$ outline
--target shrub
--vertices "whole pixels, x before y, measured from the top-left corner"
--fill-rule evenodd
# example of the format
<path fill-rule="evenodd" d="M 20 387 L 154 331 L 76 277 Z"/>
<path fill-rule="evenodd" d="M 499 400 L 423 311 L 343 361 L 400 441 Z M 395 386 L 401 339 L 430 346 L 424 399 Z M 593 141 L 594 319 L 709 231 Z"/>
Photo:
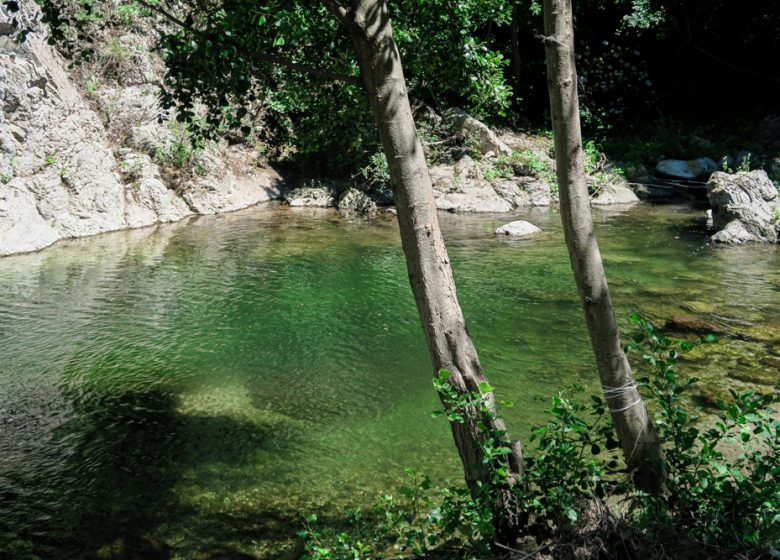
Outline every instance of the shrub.
<path fill-rule="evenodd" d="M 657 332 L 650 322 L 633 314 L 632 320 L 639 328 L 628 348 L 639 352 L 651 376 L 643 380 L 648 386 L 657 409 L 655 417 L 660 439 L 665 445 L 668 494 L 662 497 L 638 495 L 638 503 L 642 512 L 642 524 L 652 529 L 663 529 L 683 533 L 703 542 L 733 549 L 769 546 L 780 542 L 780 438 L 780 424 L 772 405 L 780 400 L 780 394 L 760 395 L 750 391 L 740 393 L 730 390 L 731 399 L 718 402 L 715 416 L 704 417 L 702 407 L 692 407 L 685 393 L 699 380 L 681 377 L 676 370 L 680 355 L 697 345 L 716 341 L 712 334 L 696 341 L 673 340 Z"/>

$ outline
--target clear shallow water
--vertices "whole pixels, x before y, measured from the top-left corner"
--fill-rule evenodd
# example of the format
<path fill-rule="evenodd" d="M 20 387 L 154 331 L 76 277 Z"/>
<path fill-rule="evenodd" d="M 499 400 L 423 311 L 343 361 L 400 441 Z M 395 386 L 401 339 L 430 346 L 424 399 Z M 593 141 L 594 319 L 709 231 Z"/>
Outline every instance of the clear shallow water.
<path fill-rule="evenodd" d="M 429 419 L 437 405 L 430 381 L 430 366 L 408 284 L 395 221 L 383 216 L 370 223 L 347 221 L 328 211 L 294 210 L 270 204 L 235 214 L 70 242 L 36 254 L 0 259 L 0 556 L 55 558 L 284 558 L 297 554 L 291 540 L 301 511 L 331 512 L 396 487 L 407 465 L 428 473 L 441 483 L 458 481 L 458 462 L 445 421 Z M 511 432 L 524 438 L 531 423 L 540 420 L 545 403 L 538 398 L 577 383 L 595 391 L 595 374 L 556 211 L 544 210 L 505 216 L 441 216 L 464 311 L 485 369 L 501 398 L 516 402 L 506 415 Z M 706 355 L 691 356 L 690 369 L 704 378 L 703 399 L 745 382 L 770 384 L 780 378 L 780 250 L 764 247 L 728 249 L 709 246 L 700 211 L 680 206 L 640 206 L 627 211 L 597 211 L 595 218 L 619 318 L 635 310 L 658 319 L 683 314 L 708 321 L 724 333 L 723 342 Z M 510 219 L 530 219 L 546 232 L 528 242 L 494 238 L 491 231 Z"/>

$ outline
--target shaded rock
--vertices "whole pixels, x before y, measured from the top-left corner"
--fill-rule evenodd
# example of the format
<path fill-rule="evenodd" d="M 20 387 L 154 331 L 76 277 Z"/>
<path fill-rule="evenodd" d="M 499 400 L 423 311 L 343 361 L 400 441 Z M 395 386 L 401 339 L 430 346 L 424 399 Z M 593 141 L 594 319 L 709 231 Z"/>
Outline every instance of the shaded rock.
<path fill-rule="evenodd" d="M 445 117 L 448 124 L 456 131 L 461 134 L 469 140 L 473 141 L 482 154 L 486 154 L 491 151 L 495 154 L 511 155 L 512 151 L 506 144 L 499 139 L 495 132 L 480 121 L 472 117 L 460 108 L 453 108 L 446 113 Z"/>
<path fill-rule="evenodd" d="M 654 182 L 654 177 L 651 171 L 643 164 L 629 165 L 624 169 L 624 173 L 628 182 L 647 184 Z"/>
<path fill-rule="evenodd" d="M 671 199 L 675 197 L 675 194 L 673 190 L 669 188 L 665 188 L 648 184 L 638 185 L 640 184 L 633 184 L 632 188 L 634 192 L 640 200 L 654 200 Z"/>
<path fill-rule="evenodd" d="M 710 140 L 694 135 L 692 135 L 690 139 L 690 145 L 694 148 L 705 151 L 713 149 L 713 144 Z"/>
<path fill-rule="evenodd" d="M 367 215 L 376 212 L 377 206 L 375 202 L 366 194 L 354 188 L 351 188 L 342 193 L 339 199 L 338 206 L 339 211 L 346 213 L 354 213 Z"/>
<path fill-rule="evenodd" d="M 337 191 L 332 185 L 308 185 L 295 188 L 284 195 L 285 201 L 292 207 L 335 207 L 337 202 Z"/>
<path fill-rule="evenodd" d="M 495 230 L 495 235 L 503 235 L 517 237 L 525 237 L 541 233 L 542 230 L 536 226 L 526 221 L 518 220 L 501 226 Z"/>
<path fill-rule="evenodd" d="M 712 236 L 712 240 L 720 243 L 737 244 L 752 242 L 776 243 L 780 237 L 780 202 L 777 189 L 763 170 L 732 174 L 714 173 L 707 186 L 709 199 L 713 212 L 713 225 L 718 231 Z"/>
<path fill-rule="evenodd" d="M 662 175 L 678 179 L 686 179 L 690 180 L 700 178 L 706 178 L 718 170 L 717 162 L 707 157 L 690 160 L 683 160 L 669 159 L 660 161 L 656 167 L 656 172 Z"/>
<path fill-rule="evenodd" d="M 418 100 L 414 100 L 412 103 L 412 111 L 415 122 L 426 122 L 433 125 L 439 125 L 442 121 L 442 117 L 436 113 L 434 109 L 422 101 Z"/>
<path fill-rule="evenodd" d="M 594 198 L 591 199 L 591 204 L 596 205 L 604 205 L 633 204 L 641 201 L 634 192 L 627 184 L 615 183 L 605 183 L 600 189 Z"/>

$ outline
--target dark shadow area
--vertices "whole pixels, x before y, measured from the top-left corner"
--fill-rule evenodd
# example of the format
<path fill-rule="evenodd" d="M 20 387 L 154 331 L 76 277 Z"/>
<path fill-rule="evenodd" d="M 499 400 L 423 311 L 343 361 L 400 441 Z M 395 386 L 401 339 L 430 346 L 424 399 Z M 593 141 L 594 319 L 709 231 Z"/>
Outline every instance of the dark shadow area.
<path fill-rule="evenodd" d="M 177 410 L 177 397 L 156 389 L 76 399 L 72 417 L 53 431 L 49 445 L 55 452 L 44 472 L 10 473 L 0 479 L 0 559 L 166 559 L 174 557 L 173 546 L 152 535 L 174 535 L 183 528 L 180 554 L 190 558 L 195 548 L 198 558 L 250 558 L 236 548 L 238 543 L 291 541 L 299 527 L 298 512 L 256 511 L 222 515 L 204 515 L 196 506 L 181 503 L 174 489 L 197 465 L 209 464 L 215 478 L 241 469 L 242 464 L 257 460 L 257 451 L 280 452 L 280 446 L 291 443 L 289 433 L 282 442 L 267 428 L 225 416 L 181 415 Z M 217 483 L 201 475 L 196 482 L 207 489 Z M 198 543 L 187 542 L 187 534 L 198 536 Z M 251 480 L 239 483 L 251 487 Z"/>

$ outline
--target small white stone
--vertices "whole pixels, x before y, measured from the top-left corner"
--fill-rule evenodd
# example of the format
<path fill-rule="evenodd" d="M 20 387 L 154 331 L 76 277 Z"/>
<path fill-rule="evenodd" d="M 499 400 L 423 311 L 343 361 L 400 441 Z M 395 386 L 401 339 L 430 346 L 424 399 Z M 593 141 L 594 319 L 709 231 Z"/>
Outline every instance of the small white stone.
<path fill-rule="evenodd" d="M 541 229 L 527 221 L 519 220 L 501 226 L 495 230 L 495 235 L 504 235 L 516 237 L 525 237 L 541 233 Z"/>

